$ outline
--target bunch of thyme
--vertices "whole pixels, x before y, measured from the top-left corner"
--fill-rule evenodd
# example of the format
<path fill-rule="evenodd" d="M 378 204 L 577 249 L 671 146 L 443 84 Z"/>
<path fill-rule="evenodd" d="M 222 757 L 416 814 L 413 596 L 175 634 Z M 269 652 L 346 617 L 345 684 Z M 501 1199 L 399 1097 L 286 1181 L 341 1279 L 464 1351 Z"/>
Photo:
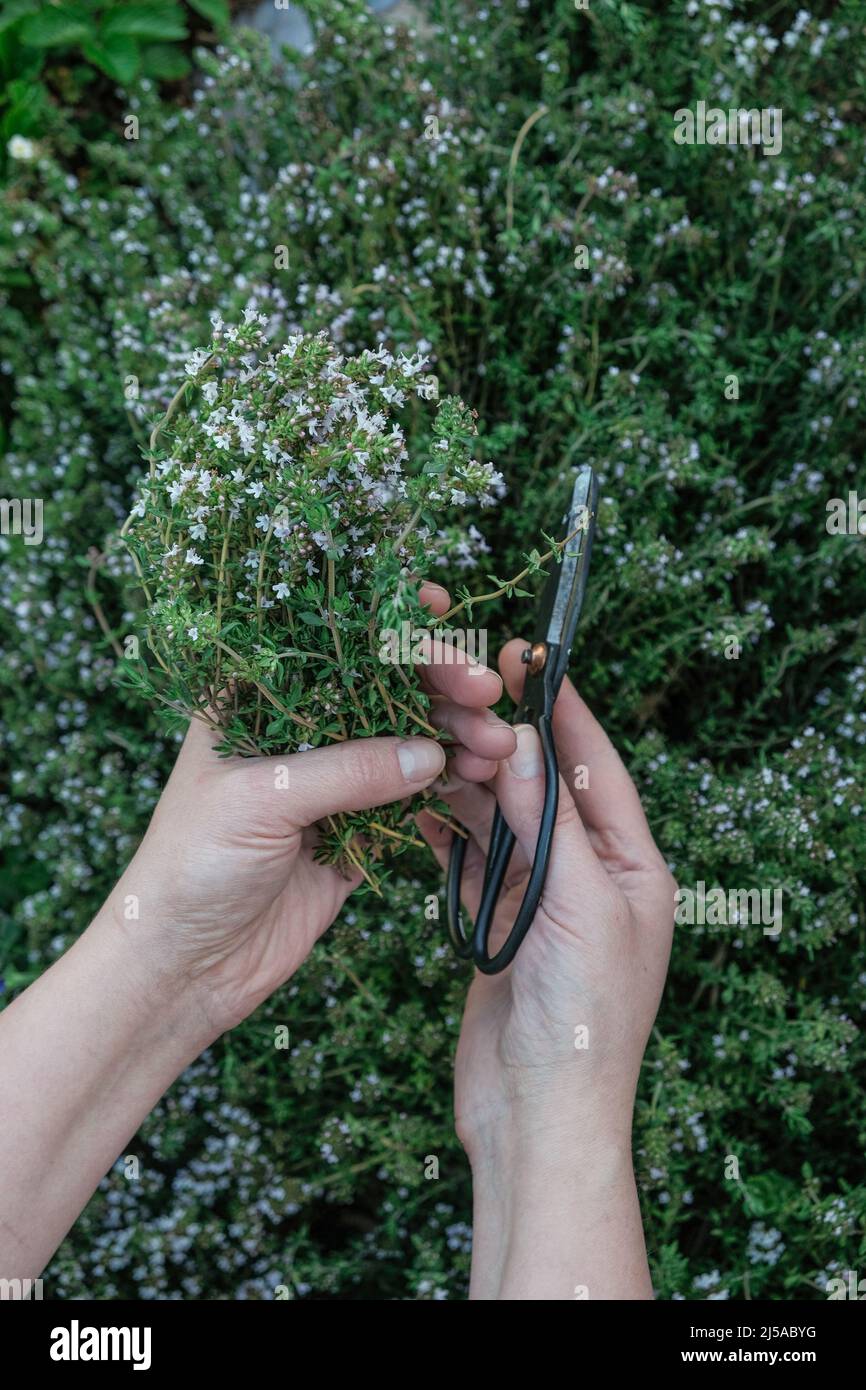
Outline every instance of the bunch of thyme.
<path fill-rule="evenodd" d="M 145 637 L 156 664 L 128 663 L 127 680 L 176 715 L 203 719 L 220 733 L 219 752 L 252 755 L 299 752 L 331 741 L 383 734 L 437 733 L 426 719 L 429 703 L 414 667 L 382 660 L 379 633 L 408 622 L 416 629 L 430 625 L 414 576 L 429 572 L 440 545 L 454 533 L 442 527 L 443 512 L 490 507 L 504 488 L 493 466 L 471 457 L 475 425 L 471 411 L 455 397 L 424 407 L 436 392 L 421 355 L 395 357 L 384 348 L 345 358 L 324 335 L 296 335 L 275 352 L 265 344 L 264 316 L 248 311 L 241 326 L 227 326 L 215 317 L 211 344 L 188 359 L 185 380 L 150 436 L 149 467 L 124 530 L 146 600 Z M 401 827 L 412 807 L 394 806 L 332 819 L 323 831 L 320 855 L 332 862 L 354 862 L 375 887 L 372 860 L 413 840 Z M 430 408 L 426 455 L 410 468 L 400 413 Z"/>

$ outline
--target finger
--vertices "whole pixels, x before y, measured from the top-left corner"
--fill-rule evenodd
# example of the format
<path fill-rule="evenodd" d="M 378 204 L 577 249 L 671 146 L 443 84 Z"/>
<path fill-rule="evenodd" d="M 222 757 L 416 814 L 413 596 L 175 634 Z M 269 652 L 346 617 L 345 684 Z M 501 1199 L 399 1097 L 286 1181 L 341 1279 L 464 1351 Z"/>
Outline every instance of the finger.
<path fill-rule="evenodd" d="M 425 664 L 418 666 L 422 687 L 432 695 L 441 695 L 462 705 L 475 708 L 492 705 L 502 697 L 503 684 L 500 676 L 454 645 L 439 638 L 425 635 L 418 643 L 417 649 Z"/>
<path fill-rule="evenodd" d="M 503 814 L 528 861 L 534 862 L 545 796 L 545 775 L 541 743 L 537 731 L 530 725 L 516 725 L 518 740 L 516 752 L 500 765 L 493 788 Z M 553 831 L 552 848 L 544 895 L 557 915 L 573 915 L 576 891 L 599 885 L 604 876 L 576 807 L 560 777 L 557 813 Z"/>
<path fill-rule="evenodd" d="M 437 617 L 443 615 L 451 605 L 450 595 L 445 588 L 429 580 L 423 580 L 419 588 L 419 597 L 422 605 L 428 608 Z"/>
<path fill-rule="evenodd" d="M 446 802 L 452 817 L 466 829 L 480 844 L 485 853 L 488 847 L 492 822 L 496 807 L 495 798 L 487 786 L 473 782 L 465 782 L 453 773 L 449 765 L 447 783 L 440 777 L 430 789 Z"/>
<path fill-rule="evenodd" d="M 257 803 L 256 818 L 266 820 L 271 832 L 287 834 L 336 813 L 365 810 L 409 797 L 425 787 L 441 773 L 445 763 L 445 751 L 433 739 L 367 738 L 349 741 L 284 757 L 238 760 L 232 769 L 239 789 L 244 788 Z"/>
<path fill-rule="evenodd" d="M 605 860 L 615 862 L 623 868 L 653 867 L 664 862 L 654 841 L 633 781 L 604 730 L 566 676 L 554 707 L 553 731 L 561 770 L 596 850 Z M 503 646 L 499 664 L 509 692 L 515 700 L 520 700 L 526 669 L 519 659 L 527 644 L 517 639 Z"/>
<path fill-rule="evenodd" d="M 455 740 L 477 756 L 495 762 L 510 755 L 516 747 L 516 739 L 512 727 L 489 709 L 472 709 L 441 698 L 435 701 L 428 712 L 428 720 L 434 727 L 444 730 L 453 735 Z"/>
<path fill-rule="evenodd" d="M 453 775 L 449 765 L 447 784 L 440 779 L 434 784 L 432 790 L 446 801 L 454 819 L 470 832 L 473 838 L 481 847 L 485 855 L 488 854 L 493 821 L 497 806 L 495 797 L 489 786 L 470 781 L 464 781 L 459 777 Z M 506 886 L 518 881 L 528 868 L 528 859 L 520 845 L 515 844 L 505 882 Z"/>
<path fill-rule="evenodd" d="M 225 759 L 220 758 L 216 750 L 223 737 L 221 731 L 202 718 L 191 717 L 189 724 L 168 784 L 182 780 L 186 782 L 210 777 L 228 765 Z"/>
<path fill-rule="evenodd" d="M 449 768 L 449 781 L 445 785 L 440 778 L 431 789 L 447 802 L 453 817 L 469 835 L 461 879 L 461 900 L 474 918 L 479 906 L 487 863 L 493 819 L 497 808 L 495 797 L 489 789 L 476 783 L 465 783 L 458 777 L 452 776 Z M 419 830 L 429 845 L 443 870 L 447 872 L 450 856 L 453 833 L 450 828 L 426 811 L 417 818 Z M 515 844 L 503 882 L 502 893 L 527 876 L 528 860 L 520 845 Z"/>
<path fill-rule="evenodd" d="M 447 872 L 452 844 L 456 833 L 440 819 L 426 809 L 419 812 L 415 819 L 419 831 L 432 850 L 442 870 Z M 486 861 L 486 852 L 470 832 L 466 837 L 467 841 L 466 856 L 464 862 L 464 874 L 469 876 L 470 882 L 475 866 L 483 874 Z"/>
<path fill-rule="evenodd" d="M 460 889 L 461 902 L 474 919 L 479 906 L 486 867 L 486 851 L 471 832 L 466 838 L 466 846 L 461 874 Z M 430 847 L 442 871 L 447 875 L 453 842 L 456 834 L 449 826 L 425 809 L 416 816 L 416 824 L 419 832 Z M 469 831 L 469 827 L 464 825 L 463 830 Z M 491 803 L 493 798 L 487 793 Z"/>
<path fill-rule="evenodd" d="M 467 783 L 487 783 L 495 776 L 498 768 L 498 761 L 482 758 L 460 745 L 456 750 L 454 756 L 449 765 L 457 776 Z"/>

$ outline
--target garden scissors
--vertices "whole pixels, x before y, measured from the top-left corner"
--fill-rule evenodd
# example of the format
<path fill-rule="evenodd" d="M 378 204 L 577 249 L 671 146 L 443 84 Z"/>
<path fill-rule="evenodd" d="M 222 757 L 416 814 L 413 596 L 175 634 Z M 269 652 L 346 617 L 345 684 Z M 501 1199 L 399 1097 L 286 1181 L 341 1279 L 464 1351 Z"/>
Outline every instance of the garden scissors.
<path fill-rule="evenodd" d="M 511 722 L 532 724 L 539 732 L 545 769 L 545 794 L 542 816 L 529 879 L 523 899 L 508 938 L 494 956 L 489 956 L 488 941 L 497 902 L 516 839 L 497 805 L 493 820 L 480 904 L 471 939 L 464 932 L 460 906 L 460 889 L 467 839 L 455 833 L 452 843 L 447 878 L 447 921 L 452 944 L 459 958 L 472 959 L 479 970 L 488 975 L 499 973 L 512 962 L 534 918 L 546 880 L 558 803 L 559 770 L 552 730 L 553 707 L 566 672 L 587 583 L 598 498 L 598 483 L 592 467 L 584 466 L 577 472 L 569 507 L 563 519 L 562 539 L 569 537 L 561 558 L 549 574 L 540 605 L 532 644 L 521 656 L 528 668 L 522 699 Z"/>

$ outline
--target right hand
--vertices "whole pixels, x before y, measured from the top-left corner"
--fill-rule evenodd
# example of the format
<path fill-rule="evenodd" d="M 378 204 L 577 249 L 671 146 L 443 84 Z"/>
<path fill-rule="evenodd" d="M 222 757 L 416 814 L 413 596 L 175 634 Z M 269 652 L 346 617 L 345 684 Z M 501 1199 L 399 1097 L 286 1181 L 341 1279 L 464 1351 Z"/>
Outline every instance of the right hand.
<path fill-rule="evenodd" d="M 495 977 L 476 973 L 468 994 L 456 1061 L 455 1106 L 458 1133 L 471 1158 L 489 1147 L 501 1148 L 502 1135 L 550 1125 L 627 1141 L 639 1070 L 664 985 L 672 937 L 675 882 L 654 842 L 633 782 L 605 733 L 566 678 L 556 703 L 553 724 L 560 765 L 559 804 L 548 875 L 537 915 L 511 967 Z M 454 781 L 442 791 L 457 820 L 471 833 L 462 875 L 464 906 L 474 918 L 480 898 L 490 830 L 496 800 L 517 839 L 491 934 L 490 951 L 494 952 L 505 938 L 522 899 L 535 847 L 545 789 L 538 734 L 528 724 L 519 727 L 517 751 L 501 762 L 488 784 Z M 511 697 L 519 703 L 526 671 L 519 658 L 527 643 L 515 639 L 502 650 L 499 666 Z M 423 813 L 418 825 L 444 869 L 447 865 L 452 831 Z M 588 769 L 588 786 L 574 791 L 576 766 Z"/>

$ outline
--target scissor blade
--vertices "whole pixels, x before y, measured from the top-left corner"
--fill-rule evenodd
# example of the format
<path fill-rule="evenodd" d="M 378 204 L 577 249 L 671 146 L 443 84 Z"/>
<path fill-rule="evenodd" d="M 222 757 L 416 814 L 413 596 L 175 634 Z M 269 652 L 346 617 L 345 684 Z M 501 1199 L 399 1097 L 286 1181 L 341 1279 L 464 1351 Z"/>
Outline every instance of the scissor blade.
<path fill-rule="evenodd" d="M 548 643 L 562 649 L 566 662 L 574 637 L 585 593 L 597 509 L 598 487 L 594 470 L 587 464 L 578 470 L 573 487 L 570 504 L 563 518 L 559 540 L 569 539 L 563 550 L 561 562 L 553 561 L 541 601 L 534 641 Z"/>

